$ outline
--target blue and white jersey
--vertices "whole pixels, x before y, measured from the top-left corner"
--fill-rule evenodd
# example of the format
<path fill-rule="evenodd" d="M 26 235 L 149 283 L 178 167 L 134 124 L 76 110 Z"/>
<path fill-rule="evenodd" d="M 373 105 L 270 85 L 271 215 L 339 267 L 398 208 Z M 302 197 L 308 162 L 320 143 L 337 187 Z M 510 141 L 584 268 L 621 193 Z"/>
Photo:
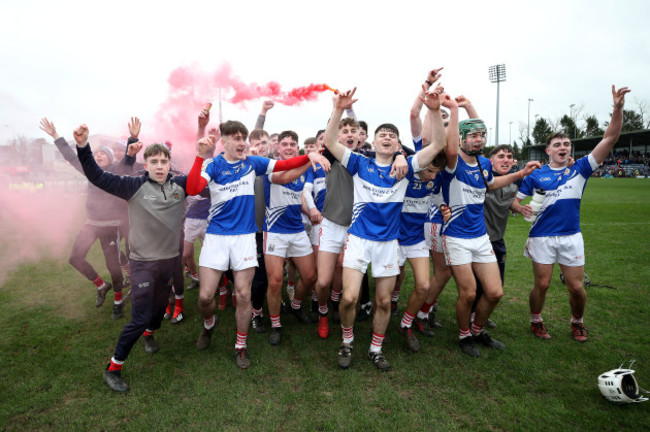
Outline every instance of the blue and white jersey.
<path fill-rule="evenodd" d="M 422 150 L 423 146 L 423 140 L 421 134 L 420 136 L 412 138 L 415 152 Z"/>
<path fill-rule="evenodd" d="M 324 169 L 319 165 L 317 165 L 317 169 L 315 173 L 311 167 L 307 171 L 311 171 L 313 175 L 313 191 L 314 203 L 319 212 L 323 211 L 326 193 L 326 173 Z"/>
<path fill-rule="evenodd" d="M 478 164 L 467 164 L 459 155 L 455 169 L 447 168 L 440 173 L 443 198 L 446 203 L 450 206 L 451 216 L 449 220 L 443 224 L 442 234 L 452 237 L 469 239 L 481 237 L 487 233 L 484 215 L 484 205 L 486 190 L 483 180 L 483 176 L 489 186 L 494 182 L 491 163 L 486 157 L 478 156 L 482 170 L 482 176 Z"/>
<path fill-rule="evenodd" d="M 529 237 L 536 237 L 570 235 L 581 232 L 579 221 L 581 200 L 588 179 L 598 165 L 593 156 L 589 155 L 577 160 L 573 166 L 555 169 L 547 165 L 534 171 L 525 178 L 516 196 L 521 199 L 533 195 L 535 190 L 543 189 L 546 193 L 543 203 L 529 233 Z"/>
<path fill-rule="evenodd" d="M 236 235 L 253 233 L 257 231 L 255 220 L 254 184 L 256 176 L 271 173 L 275 165 L 275 161 L 266 158 L 255 156 L 249 156 L 244 160 L 232 162 L 227 161 L 220 154 L 217 158 L 204 160 L 201 176 L 207 180 L 211 198 L 211 205 L 208 218 L 209 222 L 206 232 L 210 234 L 223 235 Z"/>
<path fill-rule="evenodd" d="M 434 187 L 432 192 L 429 197 L 429 206 L 425 222 L 439 224 L 443 224 L 443 217 L 439 207 L 445 203 L 442 193 L 441 182 L 441 176 L 439 172 L 434 179 Z"/>
<path fill-rule="evenodd" d="M 399 238 L 399 221 L 402 207 L 408 184 L 414 177 L 414 171 L 420 171 L 416 158 L 407 158 L 408 172 L 405 178 L 399 181 L 395 177 L 390 175 L 391 165 L 378 165 L 375 160 L 352 152 L 346 148 L 341 164 L 349 171 L 353 178 L 354 198 L 352 221 L 348 232 L 359 237 L 375 241 L 389 241 Z"/>
<path fill-rule="evenodd" d="M 302 222 L 301 201 L 302 193 L 305 183 L 313 183 L 313 171 L 310 167 L 303 175 L 289 183 L 282 185 L 271 183 L 272 173 L 264 177 L 264 190 L 265 196 L 266 212 L 263 230 L 268 232 L 288 234 L 289 233 L 298 233 L 304 231 L 304 226 Z"/>
<path fill-rule="evenodd" d="M 399 239 L 399 244 L 405 246 L 413 245 L 424 241 L 424 224 L 429 209 L 430 195 L 436 186 L 433 180 L 423 183 L 417 175 L 409 182 L 404 200 L 400 217 Z"/>

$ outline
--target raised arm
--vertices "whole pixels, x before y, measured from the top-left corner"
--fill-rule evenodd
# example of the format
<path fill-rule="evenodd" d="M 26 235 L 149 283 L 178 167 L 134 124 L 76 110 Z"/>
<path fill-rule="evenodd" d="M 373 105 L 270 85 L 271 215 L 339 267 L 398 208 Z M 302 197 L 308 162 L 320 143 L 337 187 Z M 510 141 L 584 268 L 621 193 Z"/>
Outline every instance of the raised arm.
<path fill-rule="evenodd" d="M 44 131 L 54 139 L 55 145 L 63 157 L 68 162 L 78 171 L 83 174 L 83 170 L 79 161 L 75 153 L 64 138 L 57 133 L 55 125 L 46 118 L 42 118 L 40 124 L 40 129 Z"/>
<path fill-rule="evenodd" d="M 197 142 L 205 136 L 205 130 L 208 124 L 209 125 L 211 104 L 209 102 L 201 111 L 199 114 L 198 119 L 197 138 L 196 136 Z"/>
<path fill-rule="evenodd" d="M 87 126 L 83 124 L 72 133 L 77 144 L 78 159 L 83 169 L 84 174 L 91 183 L 97 187 L 111 194 L 126 200 L 129 200 L 137 191 L 141 185 L 141 181 L 138 177 L 121 176 L 103 171 L 97 164 L 94 158 L 88 142 L 89 131 Z"/>
<path fill-rule="evenodd" d="M 449 122 L 446 131 L 447 135 L 446 140 L 445 153 L 447 161 L 447 167 L 450 169 L 455 169 L 457 163 L 460 140 L 459 129 L 458 122 L 459 124 L 458 106 L 457 102 L 448 95 L 443 93 L 441 100 L 441 104 L 450 111 Z"/>
<path fill-rule="evenodd" d="M 421 89 L 415 99 L 410 112 L 410 116 L 411 134 L 414 139 L 422 135 L 423 135 L 423 124 L 420 116 L 423 105 L 422 98 L 424 98 L 425 94 L 436 81 L 440 78 L 441 74 L 439 73 L 442 68 L 434 69 L 428 72 L 427 77 Z M 431 142 L 425 142 L 423 136 L 423 141 L 422 143 L 423 147 L 429 144 Z"/>
<path fill-rule="evenodd" d="M 430 164 L 438 153 L 443 150 L 446 144 L 446 137 L 445 130 L 440 111 L 441 99 L 444 89 L 440 86 L 436 86 L 436 88 L 427 90 L 421 99 L 422 103 L 427 106 L 428 112 L 424 119 L 430 123 L 430 132 L 429 139 L 431 144 L 419 151 L 416 155 L 419 167 L 425 167 Z"/>
<path fill-rule="evenodd" d="M 597 145 L 591 153 L 598 164 L 601 164 L 606 158 L 618 140 L 621 131 L 623 119 L 623 109 L 625 101 L 625 95 L 631 91 L 627 87 L 623 87 L 618 90 L 616 90 L 614 85 L 612 85 L 612 94 L 614 106 L 610 122 L 603 136 L 603 138 Z"/>
<path fill-rule="evenodd" d="M 264 126 L 267 112 L 274 107 L 274 102 L 269 100 L 267 100 L 263 102 L 263 103 L 261 111 L 256 121 L 255 128 L 253 129 L 264 129 Z"/>
<path fill-rule="evenodd" d="M 460 95 L 455 98 L 456 103 L 457 103 L 459 108 L 464 108 L 467 114 L 469 119 L 479 118 L 478 113 L 469 99 L 462 95 Z"/>
<path fill-rule="evenodd" d="M 209 135 L 198 140 L 196 148 L 197 150 L 197 155 L 194 163 L 188 175 L 186 187 L 186 193 L 189 195 L 195 195 L 201 192 L 207 185 L 207 180 L 201 176 L 202 167 L 205 160 L 211 158 L 214 152 L 217 140 L 216 136 L 212 135 Z"/>
<path fill-rule="evenodd" d="M 358 100 L 353 98 L 354 94 L 356 91 L 356 86 L 353 90 L 345 92 L 340 92 L 333 97 L 333 110 L 325 131 L 324 145 L 339 162 L 341 161 L 345 153 L 346 147 L 338 142 L 337 136 L 338 134 L 338 125 L 344 110 L 349 106 L 350 107 Z"/>

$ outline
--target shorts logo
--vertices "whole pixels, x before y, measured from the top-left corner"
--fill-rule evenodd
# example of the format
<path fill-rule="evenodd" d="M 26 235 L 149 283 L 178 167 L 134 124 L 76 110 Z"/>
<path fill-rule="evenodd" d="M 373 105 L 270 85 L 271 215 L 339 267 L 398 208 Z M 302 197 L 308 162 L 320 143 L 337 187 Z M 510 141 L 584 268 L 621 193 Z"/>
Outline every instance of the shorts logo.
<path fill-rule="evenodd" d="M 267 248 L 269 252 L 273 252 L 274 250 L 274 246 L 273 244 L 269 244 L 267 247 Z"/>
<path fill-rule="evenodd" d="M 383 266 L 385 270 L 392 270 L 394 268 L 394 264 L 388 264 Z"/>
<path fill-rule="evenodd" d="M 255 257 L 253 256 L 249 256 L 251 257 L 246 257 L 245 256 L 244 261 L 250 261 L 254 259 Z"/>

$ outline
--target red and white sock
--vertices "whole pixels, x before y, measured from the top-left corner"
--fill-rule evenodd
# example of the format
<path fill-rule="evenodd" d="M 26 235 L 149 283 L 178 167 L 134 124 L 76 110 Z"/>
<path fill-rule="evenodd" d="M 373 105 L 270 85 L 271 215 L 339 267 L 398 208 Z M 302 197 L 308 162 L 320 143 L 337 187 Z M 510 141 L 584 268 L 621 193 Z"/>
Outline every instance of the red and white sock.
<path fill-rule="evenodd" d="M 319 304 L 318 307 L 319 314 L 323 316 L 328 314 L 328 308 L 327 301 L 324 305 Z"/>
<path fill-rule="evenodd" d="M 572 316 L 571 321 L 572 324 L 583 324 L 583 317 L 577 318 L 574 316 Z"/>
<path fill-rule="evenodd" d="M 211 318 L 207 319 L 204 319 L 204 327 L 206 330 L 210 330 L 211 329 L 215 326 L 216 322 L 216 315 L 212 315 Z"/>
<path fill-rule="evenodd" d="M 471 336 L 470 330 L 469 328 L 465 329 L 459 328 L 459 339 L 461 340 Z"/>
<path fill-rule="evenodd" d="M 226 296 L 228 293 L 227 285 L 222 285 L 219 289 L 219 295 L 222 296 Z"/>
<path fill-rule="evenodd" d="M 270 317 L 272 328 L 281 328 L 280 315 L 270 315 Z"/>
<path fill-rule="evenodd" d="M 241 333 L 237 330 L 237 337 L 235 347 L 235 349 L 241 349 L 246 348 L 247 333 Z"/>
<path fill-rule="evenodd" d="M 395 288 L 391 296 L 391 302 L 397 302 L 399 299 L 400 289 Z"/>
<path fill-rule="evenodd" d="M 113 356 L 110 360 L 109 366 L 107 370 L 107 371 L 111 372 L 112 371 L 121 371 L 122 367 L 123 367 L 124 361 L 118 361 Z"/>
<path fill-rule="evenodd" d="M 382 345 L 385 337 L 385 335 L 380 335 L 374 332 L 373 332 L 371 345 L 370 346 L 370 352 L 377 353 L 377 352 L 381 352 Z"/>
<path fill-rule="evenodd" d="M 312 289 L 311 294 L 312 292 L 311 298 L 313 302 L 317 302 L 318 300 L 317 294 L 315 289 Z"/>
<path fill-rule="evenodd" d="M 144 337 L 153 336 L 155 332 L 155 330 L 146 329 L 142 334 Z"/>
<path fill-rule="evenodd" d="M 295 296 L 291 302 L 291 308 L 295 310 L 297 310 L 301 308 L 302 299 L 300 299 L 296 297 Z"/>
<path fill-rule="evenodd" d="M 342 326 L 341 325 L 342 331 L 342 342 L 346 344 L 352 344 L 354 340 L 353 327 L 346 328 Z"/>
<path fill-rule="evenodd" d="M 103 287 L 104 283 L 105 283 L 101 276 L 99 276 L 94 280 L 92 281 L 96 286 L 98 289 L 102 287 Z"/>
<path fill-rule="evenodd" d="M 428 316 L 429 312 L 433 305 L 433 303 L 424 303 L 424 304 L 417 314 L 417 318 L 421 319 L 425 319 L 429 317 Z"/>
<path fill-rule="evenodd" d="M 330 296 L 330 300 L 333 302 L 339 302 L 340 300 L 341 290 L 336 290 L 332 289 L 331 292 Z"/>
<path fill-rule="evenodd" d="M 253 308 L 253 317 L 262 316 L 263 316 L 263 310 L 262 308 L 258 309 Z"/>
<path fill-rule="evenodd" d="M 401 318 L 400 326 L 404 328 L 410 328 L 412 325 L 414 318 L 415 317 L 406 311 L 405 311 L 402 320 Z"/>
<path fill-rule="evenodd" d="M 539 313 L 535 313 L 531 311 L 530 318 L 531 323 L 539 323 L 543 322 L 542 315 L 541 317 L 541 312 Z"/>
<path fill-rule="evenodd" d="M 478 335 L 482 333 L 484 329 L 484 326 L 479 326 L 474 321 L 471 325 L 471 333 L 474 335 Z"/>
<path fill-rule="evenodd" d="M 120 290 L 120 292 L 114 292 L 114 304 L 119 304 L 123 303 L 123 294 Z"/>

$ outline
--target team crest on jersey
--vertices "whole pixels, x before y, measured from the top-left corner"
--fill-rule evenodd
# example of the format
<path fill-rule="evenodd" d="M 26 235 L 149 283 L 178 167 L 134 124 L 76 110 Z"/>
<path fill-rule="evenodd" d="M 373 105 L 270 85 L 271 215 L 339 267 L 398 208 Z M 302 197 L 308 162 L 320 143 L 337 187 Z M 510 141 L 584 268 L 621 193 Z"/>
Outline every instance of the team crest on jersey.
<path fill-rule="evenodd" d="M 488 174 L 487 170 L 483 170 L 483 176 L 486 177 L 488 176 Z"/>
<path fill-rule="evenodd" d="M 570 173 L 570 169 L 568 168 L 566 168 L 564 172 L 564 174 L 569 174 Z"/>
<path fill-rule="evenodd" d="M 177 192 L 176 191 L 173 195 L 173 199 L 178 200 L 180 199 L 180 194 Z"/>
<path fill-rule="evenodd" d="M 301 175 L 300 178 L 300 182 L 304 182 L 303 183 L 305 182 L 305 178 L 304 175 Z"/>
<path fill-rule="evenodd" d="M 428 189 L 432 189 L 434 187 L 434 183 L 433 181 L 429 181 L 426 185 L 427 190 Z"/>
<path fill-rule="evenodd" d="M 396 173 L 394 172 L 390 172 L 389 174 L 389 178 L 394 178 L 396 177 Z"/>

